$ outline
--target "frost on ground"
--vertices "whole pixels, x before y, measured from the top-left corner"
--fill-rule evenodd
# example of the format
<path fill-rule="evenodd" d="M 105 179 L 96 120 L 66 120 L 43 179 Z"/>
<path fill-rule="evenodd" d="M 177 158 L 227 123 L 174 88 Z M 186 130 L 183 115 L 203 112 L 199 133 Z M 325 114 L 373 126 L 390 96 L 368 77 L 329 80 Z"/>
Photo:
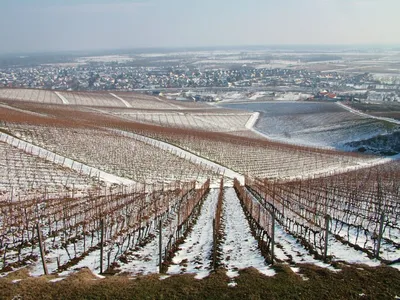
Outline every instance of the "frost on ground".
<path fill-rule="evenodd" d="M 267 265 L 258 247 L 258 243 L 252 235 L 249 225 L 234 189 L 229 187 L 225 192 L 225 197 L 223 205 L 223 219 L 225 236 L 222 246 L 222 252 L 223 254 L 222 263 L 227 270 L 227 275 L 232 278 L 233 278 L 239 275 L 238 270 L 250 267 L 253 267 L 265 275 L 270 276 L 275 275 L 275 271 Z"/>
<path fill-rule="evenodd" d="M 380 266 L 380 261 L 375 259 L 371 260 L 367 255 L 367 254 L 348 245 L 346 245 L 337 240 L 334 236 L 330 235 L 328 242 L 328 255 L 333 257 L 333 261 L 344 261 L 348 263 L 360 264 L 364 264 L 370 266 Z"/>
<path fill-rule="evenodd" d="M 332 271 L 336 270 L 331 266 L 324 263 L 320 260 L 315 259 L 300 243 L 295 237 L 288 233 L 278 224 L 275 227 L 275 231 L 276 245 L 274 253 L 277 259 L 291 263 L 298 264 L 306 263 L 309 264 L 313 264 L 319 267 L 327 268 Z M 333 261 L 342 261 L 347 263 L 364 264 L 371 266 L 379 266 L 380 262 L 377 260 L 371 260 L 364 252 L 357 250 L 350 246 L 344 244 L 339 241 L 332 235 L 330 234 L 328 246 L 328 256 L 331 256 Z"/>
<path fill-rule="evenodd" d="M 126 273 L 134 275 L 145 275 L 157 273 L 159 272 L 159 234 L 158 230 L 154 226 L 154 237 L 148 244 L 143 247 L 138 247 L 133 253 L 128 256 L 128 262 L 120 267 L 120 271 L 123 273 Z M 164 241 L 168 240 L 168 236 L 165 236 L 165 232 L 168 230 L 163 230 L 163 244 L 166 245 Z"/>
<path fill-rule="evenodd" d="M 191 232 L 173 258 L 173 263 L 168 270 L 168 274 L 194 273 L 196 274 L 195 279 L 201 279 L 209 275 L 211 268 L 211 253 L 213 246 L 213 234 L 212 221 L 214 217 L 219 193 L 219 189 L 212 189 L 202 206 L 199 218 L 198 219 Z"/>
<path fill-rule="evenodd" d="M 275 235 L 276 243 L 275 247 L 274 252 L 275 257 L 279 260 L 284 261 L 291 263 L 305 263 L 314 264 L 317 266 L 327 268 L 331 270 L 335 269 L 329 265 L 324 263 L 321 261 L 314 258 L 300 243 L 296 238 L 288 233 L 283 229 L 281 225 L 277 224 L 275 226 Z M 292 268 L 293 272 L 296 269 Z"/>

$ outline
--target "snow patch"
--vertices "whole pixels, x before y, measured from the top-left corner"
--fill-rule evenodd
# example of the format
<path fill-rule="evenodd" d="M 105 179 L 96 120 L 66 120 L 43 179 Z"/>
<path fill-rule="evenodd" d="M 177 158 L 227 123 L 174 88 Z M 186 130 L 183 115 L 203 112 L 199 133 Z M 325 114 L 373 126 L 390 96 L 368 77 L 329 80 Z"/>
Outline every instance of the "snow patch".
<path fill-rule="evenodd" d="M 225 192 L 225 199 L 223 203 L 223 220 L 225 228 L 225 235 L 222 247 L 223 255 L 222 263 L 227 270 L 227 276 L 231 278 L 237 277 L 239 275 L 238 270 L 250 267 L 254 267 L 261 273 L 267 276 L 275 276 L 275 271 L 270 266 L 265 263 L 265 260 L 258 247 L 258 243 L 252 235 L 251 230 L 235 191 L 233 188 L 227 188 Z"/>
<path fill-rule="evenodd" d="M 196 279 L 202 279 L 208 276 L 211 270 L 211 253 L 213 246 L 213 229 L 212 225 L 215 214 L 217 202 L 218 201 L 219 189 L 212 189 L 203 204 L 201 210 L 199 217 L 191 232 L 183 244 L 179 246 L 180 250 L 175 255 L 172 261 L 173 263 L 168 270 L 168 274 L 194 273 Z"/>

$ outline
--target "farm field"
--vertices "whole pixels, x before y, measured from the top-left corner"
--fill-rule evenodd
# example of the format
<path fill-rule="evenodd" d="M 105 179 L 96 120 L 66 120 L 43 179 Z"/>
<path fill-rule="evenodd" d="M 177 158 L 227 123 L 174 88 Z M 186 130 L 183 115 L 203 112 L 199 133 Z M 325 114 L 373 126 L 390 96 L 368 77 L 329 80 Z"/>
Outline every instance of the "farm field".
<path fill-rule="evenodd" d="M 345 148 L 347 143 L 360 140 L 364 140 L 378 135 L 391 133 L 398 130 L 397 126 L 391 124 L 380 120 L 372 119 L 352 113 L 333 103 L 295 103 L 283 102 L 275 103 L 270 102 L 266 103 L 232 104 L 223 106 L 225 107 L 260 111 L 262 114 L 255 128 L 273 140 L 319 147 L 329 147 L 339 149 Z"/>
<path fill-rule="evenodd" d="M 208 106 L 204 104 L 170 100 L 160 97 L 156 97 L 144 94 L 129 92 L 88 92 L 53 91 L 37 89 L 0 88 L 0 100 L 5 100 L 29 102 L 37 103 L 58 104 L 73 106 L 104 107 L 124 108 L 147 109 L 160 109 L 169 110 L 196 108 L 196 109 L 207 108 Z"/>
<path fill-rule="evenodd" d="M 172 144 L 213 161 L 217 161 L 222 165 L 242 174 L 246 174 L 250 176 L 265 178 L 291 178 L 313 176 L 335 172 L 339 172 L 342 170 L 355 168 L 377 162 L 381 159 L 373 156 L 351 154 L 330 150 L 317 149 L 262 140 L 258 138 L 256 139 L 219 133 L 210 134 L 202 132 L 196 133 L 188 131 L 166 131 L 161 132 L 155 131 L 149 128 L 143 128 L 137 132 Z M 135 129 L 130 127 L 126 127 L 125 131 L 135 131 Z"/>
<path fill-rule="evenodd" d="M 251 116 L 251 113 L 245 113 L 247 112 L 240 113 L 232 111 L 225 111 L 221 110 L 220 112 L 200 111 L 195 111 L 191 110 L 187 111 L 151 111 L 147 110 L 145 111 L 125 110 L 124 112 L 114 113 L 122 118 L 136 122 L 155 125 L 163 126 L 171 128 L 179 128 L 201 130 L 212 132 L 235 132 L 245 130 L 246 124 Z"/>
<path fill-rule="evenodd" d="M 355 109 L 374 116 L 388 118 L 392 118 L 398 120 L 400 120 L 400 104 L 396 103 L 389 103 L 381 102 L 379 103 L 367 103 L 369 104 L 361 103 L 349 103 L 348 105 Z"/>
<path fill-rule="evenodd" d="M 167 182 L 177 180 L 191 180 L 204 176 L 213 177 L 212 172 L 208 170 L 153 146 L 140 142 L 128 137 L 121 136 L 113 132 L 97 129 L 88 129 L 76 128 L 72 130 L 66 128 L 42 126 L 17 126 L 9 126 L 8 130 L 18 137 L 26 141 L 45 148 L 77 161 L 83 162 L 102 170 L 119 176 L 128 178 L 138 182 Z M 101 151 L 98 151 L 94 145 L 101 145 Z"/>
<path fill-rule="evenodd" d="M 46 90 L 22 89 L 0 89 L 0 99 L 6 99 L 10 100 L 23 101 L 41 103 L 58 104 L 62 104 L 61 100 L 54 92 Z"/>
<path fill-rule="evenodd" d="M 38 195 L 46 193 L 46 194 L 65 193 L 73 189 L 77 193 L 94 188 L 103 184 L 87 175 L 66 167 L 48 161 L 44 159 L 30 154 L 23 150 L 14 147 L 0 140 L 0 151 L 2 154 L 0 160 L 1 171 L 0 178 L 0 199 L 10 199 Z"/>
<path fill-rule="evenodd" d="M 362 264 L 364 268 L 386 265 L 392 270 L 400 268 L 400 232 L 398 224 L 400 213 L 399 183 L 400 163 L 394 159 L 272 141 L 261 136 L 253 137 L 252 125 L 256 119 L 252 113 L 218 108 L 212 109 L 189 108 L 145 95 L 141 98 L 129 97 L 123 93 L 101 97 L 96 105 L 92 93 L 63 93 L 69 104 L 47 105 L 32 101 L 1 100 L 0 113 L 0 171 L 0 276 L 10 276 L 15 269 L 36 276 L 47 273 L 59 276 L 62 282 L 85 267 L 90 274 L 123 275 L 136 278 L 156 273 L 164 274 L 163 280 L 172 280 L 177 275 L 189 274 L 205 280 L 222 272 L 227 287 L 236 288 L 242 285 L 241 277 L 250 269 L 272 279 L 281 276 L 282 268 L 299 281 L 307 281 L 314 267 L 333 277 L 346 273 L 343 266 Z M 265 119 L 274 123 L 309 132 L 336 124 L 344 131 L 345 126 L 370 134 L 367 128 L 378 126 L 369 119 L 352 113 L 334 104 L 295 103 L 292 109 L 279 102 L 273 111 L 266 111 L 257 126 Z M 283 134 L 278 127 L 268 126 L 278 136 Z M 158 102 L 170 107 L 163 111 Z M 288 122 L 288 115 L 294 115 L 292 122 Z M 106 101 L 116 101 L 114 107 Z M 312 137 L 322 140 L 321 134 Z M 300 138 L 301 130 L 294 132 Z M 313 266 L 309 270 L 304 264 Z"/>

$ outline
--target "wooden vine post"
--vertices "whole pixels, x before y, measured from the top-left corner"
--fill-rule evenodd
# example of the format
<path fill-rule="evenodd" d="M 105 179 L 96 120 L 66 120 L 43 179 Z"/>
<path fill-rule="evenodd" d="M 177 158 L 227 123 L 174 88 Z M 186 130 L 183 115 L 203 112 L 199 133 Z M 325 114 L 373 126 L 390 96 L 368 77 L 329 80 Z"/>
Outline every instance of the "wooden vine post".
<path fill-rule="evenodd" d="M 272 224 L 271 241 L 271 263 L 273 266 L 274 262 L 274 257 L 275 239 L 275 210 L 272 210 L 272 214 L 271 212 L 272 218 Z"/>
<path fill-rule="evenodd" d="M 103 265 L 104 247 L 104 219 L 101 219 L 100 223 L 101 231 L 100 251 L 100 274 L 104 273 L 103 272 Z"/>
<path fill-rule="evenodd" d="M 163 261 L 162 260 L 162 222 L 160 218 L 159 225 L 159 273 L 161 274 L 163 270 L 162 265 Z"/>
<path fill-rule="evenodd" d="M 212 225 L 213 229 L 213 247 L 212 264 L 212 269 L 215 270 L 216 268 L 216 249 L 217 239 L 216 226 L 216 222 L 214 217 Z"/>
<path fill-rule="evenodd" d="M 47 275 L 48 275 L 48 271 L 47 266 L 45 259 L 45 255 L 43 246 L 43 242 L 42 233 L 40 228 L 40 224 L 38 222 L 36 227 L 37 231 L 38 237 L 40 252 L 41 258 L 44 271 L 44 274 Z"/>
<path fill-rule="evenodd" d="M 383 234 L 383 231 L 385 216 L 383 211 L 380 218 L 379 234 L 378 235 L 377 247 L 375 255 L 375 256 L 378 260 L 379 257 L 381 242 Z"/>
<path fill-rule="evenodd" d="M 327 260 L 328 245 L 329 231 L 329 227 L 330 217 L 331 216 L 327 215 L 325 217 L 325 238 L 324 253 L 323 257 L 325 263 Z"/>

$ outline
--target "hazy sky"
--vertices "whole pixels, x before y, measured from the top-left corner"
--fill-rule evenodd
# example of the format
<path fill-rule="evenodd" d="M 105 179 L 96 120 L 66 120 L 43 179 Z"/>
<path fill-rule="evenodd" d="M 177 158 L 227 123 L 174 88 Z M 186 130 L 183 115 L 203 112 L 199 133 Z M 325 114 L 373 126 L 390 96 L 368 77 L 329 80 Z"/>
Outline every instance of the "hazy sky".
<path fill-rule="evenodd" d="M 86 50 L 149 47 L 166 47 L 295 44 L 400 44 L 400 0 L 136 0 L 96 0 L 0 0 L 0 53 L 65 50 Z"/>

